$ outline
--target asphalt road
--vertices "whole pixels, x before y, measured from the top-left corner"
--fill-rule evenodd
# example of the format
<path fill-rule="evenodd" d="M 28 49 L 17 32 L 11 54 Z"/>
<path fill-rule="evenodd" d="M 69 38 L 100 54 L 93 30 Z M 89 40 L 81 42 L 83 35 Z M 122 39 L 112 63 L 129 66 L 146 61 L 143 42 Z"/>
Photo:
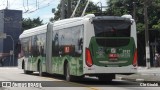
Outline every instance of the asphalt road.
<path fill-rule="evenodd" d="M 1 83 L 1 85 L 0 90 L 52 90 L 50 89 L 55 90 L 150 90 L 155 89 L 153 90 L 158 90 L 160 89 L 160 85 L 158 82 L 158 87 L 157 87 L 146 86 L 144 85 L 149 83 L 139 82 L 135 82 L 120 80 L 119 78 L 115 79 L 111 82 L 103 82 L 99 81 L 95 78 L 85 78 L 84 80 L 75 82 L 68 82 L 64 80 L 63 76 L 55 75 L 49 75 L 42 77 L 38 76 L 38 73 L 29 74 L 29 75 L 23 73 L 23 70 L 16 68 L 11 67 L 13 68 L 0 67 L 0 81 L 4 83 L 5 83 L 3 86 L 5 86 L 5 84 L 9 82 L 11 82 L 11 85 L 15 87 L 4 87 L 3 88 Z M 35 87 L 31 87 L 34 86 L 35 84 Z"/>

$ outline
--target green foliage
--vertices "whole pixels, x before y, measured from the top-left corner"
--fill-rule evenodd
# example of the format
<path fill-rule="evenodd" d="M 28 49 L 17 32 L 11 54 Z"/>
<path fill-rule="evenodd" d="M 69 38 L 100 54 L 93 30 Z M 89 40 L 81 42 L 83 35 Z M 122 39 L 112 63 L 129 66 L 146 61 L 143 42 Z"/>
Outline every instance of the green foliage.
<path fill-rule="evenodd" d="M 39 17 L 37 18 L 32 19 L 28 18 L 24 19 L 23 17 L 23 21 L 22 24 L 23 30 L 25 30 L 36 27 L 44 24 L 42 23 L 43 21 L 42 19 L 41 21 Z"/>
<path fill-rule="evenodd" d="M 137 31 L 140 32 L 144 30 L 145 29 L 144 26 L 144 1 L 146 0 L 106 0 L 108 7 L 106 10 L 107 15 L 118 16 L 120 16 L 126 14 L 131 14 L 133 16 L 134 5 L 133 2 L 135 2 L 136 12 L 135 11 L 136 15 L 136 20 L 135 18 L 137 25 Z M 156 29 L 160 30 L 160 0 L 148 0 L 148 15 L 149 29 Z M 88 7 L 86 13 L 91 13 L 100 12 L 100 8 L 97 6 L 92 3 L 94 2 L 91 2 Z M 76 12 L 76 15 L 74 16 L 79 16 L 81 15 L 84 8 L 86 4 L 87 0 L 81 0 L 80 6 L 78 8 Z M 60 3 L 57 8 L 57 12 L 56 10 L 54 20 L 57 20 L 60 18 Z M 72 13 L 76 5 L 78 0 L 71 0 L 72 2 Z M 67 0 L 64 2 L 66 2 L 65 4 L 67 7 Z M 52 20 L 53 22 L 53 19 L 51 19 Z"/>
<path fill-rule="evenodd" d="M 157 29 L 155 30 L 160 30 L 160 19 L 157 24 L 152 26 L 152 28 Z"/>
<path fill-rule="evenodd" d="M 52 16 L 49 20 L 50 22 L 54 22 L 54 18 Z"/>
<path fill-rule="evenodd" d="M 143 32 L 141 31 L 145 30 L 145 27 L 143 23 L 137 23 L 137 27 L 138 33 Z"/>
<path fill-rule="evenodd" d="M 144 0 L 106 0 L 108 5 L 108 7 L 106 11 L 108 15 L 115 15 L 120 16 L 125 14 L 129 14 L 133 15 L 133 2 L 137 3 L 136 4 L 136 16 L 137 28 L 138 32 L 140 32 L 144 30 L 144 9 L 143 11 L 144 4 Z M 149 25 L 149 29 L 160 29 L 160 0 L 148 0 L 148 15 Z"/>
<path fill-rule="evenodd" d="M 96 4 L 95 6 L 93 2 L 90 2 L 86 11 L 87 14 L 91 13 L 100 12 L 100 6 L 99 8 Z M 82 16 L 81 15 L 85 6 L 87 2 L 87 0 L 81 0 L 79 7 L 78 6 L 75 16 L 76 17 Z M 60 17 L 60 3 L 57 8 L 57 11 L 53 14 L 55 15 L 54 20 L 58 20 Z M 71 0 L 72 4 L 72 5 L 71 9 L 72 8 L 71 12 L 73 12 L 74 8 L 75 8 L 78 1 L 79 0 Z M 65 0 L 65 3 L 66 7 L 65 8 L 67 9 L 67 0 Z M 65 15 L 67 15 L 67 11 L 66 9 L 65 11 Z M 67 18 L 67 16 L 64 17 Z"/>
<path fill-rule="evenodd" d="M 60 3 L 57 7 L 57 11 L 55 11 L 54 16 L 55 14 L 54 19 L 54 20 L 58 20 L 60 17 Z M 50 20 L 51 20 L 51 19 L 50 18 Z"/>

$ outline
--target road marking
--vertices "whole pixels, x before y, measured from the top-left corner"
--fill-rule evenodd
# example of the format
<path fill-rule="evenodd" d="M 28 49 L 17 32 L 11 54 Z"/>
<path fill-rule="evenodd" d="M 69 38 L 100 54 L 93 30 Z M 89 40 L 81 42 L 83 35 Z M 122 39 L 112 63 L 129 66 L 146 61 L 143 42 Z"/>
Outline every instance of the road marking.
<path fill-rule="evenodd" d="M 71 84 L 74 85 L 76 85 L 88 88 L 90 90 L 101 90 L 94 87 L 91 87 L 87 85 L 83 84 L 75 83 L 73 82 L 63 81 Z"/>
<path fill-rule="evenodd" d="M 46 80 L 46 79 L 49 80 L 53 80 L 51 81 L 55 80 L 58 81 L 62 81 L 66 83 L 68 83 L 74 86 L 74 85 L 77 86 L 88 88 L 90 90 L 100 90 L 100 89 L 93 87 L 88 86 L 88 85 L 76 83 L 74 82 L 69 82 L 64 80 L 54 79 L 55 78 L 42 77 L 42 78 Z"/>
<path fill-rule="evenodd" d="M 78 87 L 83 87 L 87 89 L 88 90 L 101 90 L 95 87 L 90 87 L 89 85 L 81 84 L 74 82 L 68 82 L 64 80 L 54 79 L 56 78 L 45 77 L 41 77 L 36 75 L 30 75 L 32 76 L 37 77 L 42 79 L 42 82 L 44 80 L 45 81 L 49 80 L 50 81 L 63 81 L 64 83 L 68 83 L 72 85 L 73 85 L 74 88 L 74 85 Z M 14 68 L 13 67 L 11 71 L 11 68 L 4 68 L 0 68 L 0 70 L 3 69 L 2 70 L 6 69 L 13 72 L 13 70 L 17 73 L 18 72 L 22 72 L 22 70 L 20 69 Z M 24 75 L 29 75 L 30 76 L 29 74 L 21 74 Z M 6 73 L 6 71 L 2 72 L 5 73 Z M 15 80 L 10 80 L 13 81 Z M 7 73 L 8 73 L 8 72 L 7 71 Z"/>
<path fill-rule="evenodd" d="M 62 80 L 61 80 L 53 78 L 46 77 L 42 77 L 40 78 L 47 80 L 45 79 L 50 80 L 51 80 L 54 81 L 52 80 L 59 81 L 64 81 Z M 40 77 L 40 76 L 39 75 L 39 77 Z"/>

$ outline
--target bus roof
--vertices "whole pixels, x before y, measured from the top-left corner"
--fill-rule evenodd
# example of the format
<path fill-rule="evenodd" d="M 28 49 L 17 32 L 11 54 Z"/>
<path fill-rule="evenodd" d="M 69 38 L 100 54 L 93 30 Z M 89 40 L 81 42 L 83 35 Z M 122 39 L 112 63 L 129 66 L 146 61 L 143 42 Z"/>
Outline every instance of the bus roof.
<path fill-rule="evenodd" d="M 58 26 L 67 24 L 71 23 L 75 23 L 79 21 L 81 21 L 87 18 L 91 18 L 96 16 L 93 14 L 89 14 L 83 17 L 77 17 L 66 19 L 61 20 L 54 22 L 54 26 Z"/>
<path fill-rule="evenodd" d="M 44 33 L 47 31 L 47 25 L 49 24 L 47 24 L 33 28 L 23 31 L 23 33 L 18 37 L 21 38 L 27 37 L 39 34 Z"/>
<path fill-rule="evenodd" d="M 119 20 L 128 20 L 126 21 L 130 20 L 128 18 L 124 16 L 125 17 L 111 16 L 96 16 L 96 18 L 94 14 L 89 14 L 83 17 L 77 17 L 66 19 L 61 20 L 57 21 L 54 22 L 54 27 L 59 26 L 59 27 L 63 26 L 67 24 L 74 23 L 78 23 L 76 22 L 82 21 L 87 18 L 90 18 L 88 19 L 93 18 L 95 20 L 105 20 L 103 19 L 112 20 L 116 19 Z M 40 26 L 30 29 L 24 31 L 19 37 L 20 38 L 28 37 L 31 36 L 43 33 L 46 33 L 47 31 L 47 25 L 49 24 L 45 24 L 45 25 Z"/>
<path fill-rule="evenodd" d="M 21 38 L 32 36 L 35 35 L 42 33 L 45 33 L 47 30 L 47 25 L 49 24 L 45 24 L 45 25 L 40 26 L 26 30 L 18 37 Z M 57 26 L 65 25 L 66 24 L 73 23 L 83 20 L 85 18 L 90 18 L 95 16 L 92 14 L 88 14 L 90 15 L 87 15 L 83 17 L 76 17 L 62 20 L 56 21 L 54 23 L 54 27 Z"/>

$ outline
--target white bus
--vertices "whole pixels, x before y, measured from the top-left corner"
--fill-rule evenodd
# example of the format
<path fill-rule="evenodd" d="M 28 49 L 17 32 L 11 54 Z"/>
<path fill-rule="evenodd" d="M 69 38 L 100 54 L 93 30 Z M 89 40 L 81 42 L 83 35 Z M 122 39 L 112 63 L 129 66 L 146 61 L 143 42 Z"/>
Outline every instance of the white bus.
<path fill-rule="evenodd" d="M 21 34 L 19 38 L 21 42 L 21 51 L 20 55 L 23 57 L 18 60 L 21 62 L 20 64 L 24 70 L 24 73 L 31 73 L 38 70 L 40 77 L 45 73 L 56 74 L 60 74 L 65 76 L 67 81 L 73 80 L 78 77 L 82 77 L 86 75 L 91 76 L 95 76 L 99 78 L 99 80 L 104 80 L 109 81 L 115 78 L 115 74 L 132 74 L 137 72 L 137 47 L 136 26 L 135 22 L 130 15 L 125 15 L 121 17 L 115 16 L 96 16 L 92 14 L 85 15 L 87 16 L 61 20 L 34 28 L 25 31 Z"/>

